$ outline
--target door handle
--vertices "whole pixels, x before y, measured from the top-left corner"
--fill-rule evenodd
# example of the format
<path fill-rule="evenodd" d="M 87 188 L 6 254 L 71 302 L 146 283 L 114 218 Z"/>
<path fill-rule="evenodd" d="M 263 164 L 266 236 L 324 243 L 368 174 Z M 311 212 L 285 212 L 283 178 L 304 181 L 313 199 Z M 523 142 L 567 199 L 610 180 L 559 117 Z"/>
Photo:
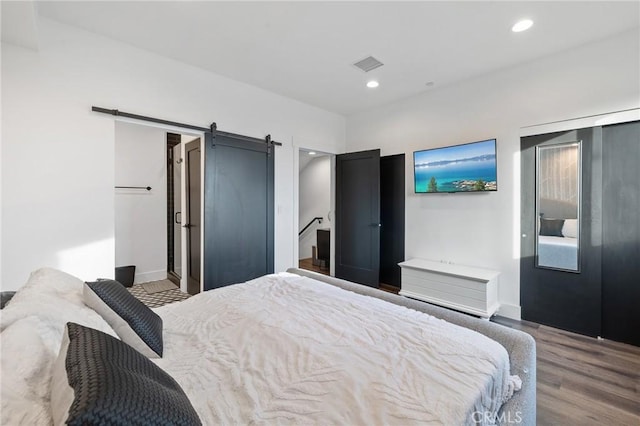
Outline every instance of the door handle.
<path fill-rule="evenodd" d="M 176 212 L 174 215 L 174 220 L 176 224 L 181 224 L 181 212 Z M 180 215 L 180 218 L 177 216 Z"/>
<path fill-rule="evenodd" d="M 189 229 L 193 226 L 190 224 L 186 224 L 182 226 L 184 227 L 182 228 L 186 228 Z"/>
<path fill-rule="evenodd" d="M 375 227 L 382 227 L 382 224 L 380 223 L 371 223 L 370 226 Z"/>

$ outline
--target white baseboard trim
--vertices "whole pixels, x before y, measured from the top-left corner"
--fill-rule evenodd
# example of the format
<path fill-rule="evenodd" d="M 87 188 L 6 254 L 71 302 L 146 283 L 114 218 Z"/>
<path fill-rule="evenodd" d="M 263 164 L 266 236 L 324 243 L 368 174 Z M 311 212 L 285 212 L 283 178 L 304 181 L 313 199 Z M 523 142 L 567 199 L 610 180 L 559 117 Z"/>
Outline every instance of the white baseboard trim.
<path fill-rule="evenodd" d="M 140 273 L 136 272 L 134 280 L 134 284 L 143 283 L 153 281 L 162 280 L 167 278 L 167 270 L 159 270 L 157 271 L 142 272 Z"/>
<path fill-rule="evenodd" d="M 500 307 L 496 313 L 496 315 L 516 320 L 521 320 L 521 307 L 517 305 L 505 304 L 501 304 Z"/>

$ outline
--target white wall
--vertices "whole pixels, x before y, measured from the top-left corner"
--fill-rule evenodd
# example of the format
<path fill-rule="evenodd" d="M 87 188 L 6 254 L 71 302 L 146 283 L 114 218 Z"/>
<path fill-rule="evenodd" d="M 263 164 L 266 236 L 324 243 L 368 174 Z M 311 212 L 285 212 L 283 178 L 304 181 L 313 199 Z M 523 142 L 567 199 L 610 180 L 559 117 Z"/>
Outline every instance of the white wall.
<path fill-rule="evenodd" d="M 166 216 L 167 212 L 166 165 L 166 132 L 158 128 L 122 122 L 117 122 L 115 129 L 115 186 L 151 186 L 151 191 L 136 189 L 115 189 L 115 266 L 136 265 L 135 283 L 152 281 L 166 278 L 167 266 L 167 231 Z"/>
<path fill-rule="evenodd" d="M 30 271 L 45 265 L 60 268 L 85 279 L 114 276 L 114 153 L 115 125 L 112 117 L 90 111 L 92 105 L 105 107 L 207 127 L 214 120 L 220 130 L 258 137 L 268 134 L 285 145 L 276 149 L 275 180 L 275 270 L 282 270 L 295 264 L 294 246 L 297 242 L 297 231 L 293 226 L 293 193 L 294 159 L 293 140 L 312 141 L 317 148 L 330 152 L 343 152 L 345 119 L 340 116 L 117 42 L 40 17 L 38 24 L 40 45 L 37 51 L 2 43 L 2 290 L 15 289 L 25 282 Z"/>
<path fill-rule="evenodd" d="M 331 223 L 328 216 L 331 209 L 331 161 L 330 156 L 322 156 L 312 160 L 300 171 L 299 180 L 299 222 L 300 230 L 315 217 L 323 217 L 322 225 L 316 222 L 299 237 L 299 259 L 312 258 L 312 245 L 317 245 L 316 236 L 316 229 L 331 229 Z M 299 155 L 308 155 L 303 151 Z"/>
<path fill-rule="evenodd" d="M 381 148 L 381 156 L 405 152 L 410 160 L 413 151 L 433 147 L 497 138 L 498 150 L 498 192 L 483 194 L 438 194 L 418 195 L 413 192 L 413 161 L 407 161 L 406 178 L 406 259 L 417 257 L 496 269 L 502 272 L 500 287 L 501 315 L 520 317 L 519 301 L 520 193 L 519 141 L 520 129 L 526 126 L 634 108 L 640 106 L 640 35 L 636 30 L 614 38 L 541 59 L 524 65 L 468 80 L 454 86 L 440 88 L 392 105 L 349 117 L 347 121 L 347 151 Z"/>

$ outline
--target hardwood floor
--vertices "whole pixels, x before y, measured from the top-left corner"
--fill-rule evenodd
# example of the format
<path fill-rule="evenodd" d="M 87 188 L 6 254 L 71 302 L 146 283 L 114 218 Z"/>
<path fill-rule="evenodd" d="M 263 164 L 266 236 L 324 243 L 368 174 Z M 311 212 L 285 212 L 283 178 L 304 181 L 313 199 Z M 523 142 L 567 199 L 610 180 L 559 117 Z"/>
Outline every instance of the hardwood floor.
<path fill-rule="evenodd" d="M 313 265 L 311 257 L 306 259 L 299 259 L 299 268 L 316 272 L 326 275 L 330 275 L 329 268 L 322 268 L 318 266 Z M 379 289 L 385 291 L 396 294 L 399 294 L 400 288 L 384 283 L 379 283 Z"/>
<path fill-rule="evenodd" d="M 379 285 L 379 289 L 381 290 L 395 294 L 398 294 L 400 290 L 400 288 L 389 284 L 381 283 Z"/>
<path fill-rule="evenodd" d="M 299 268 L 302 269 L 308 270 L 326 275 L 330 275 L 329 274 L 330 271 L 328 267 L 324 268 L 322 268 L 318 266 L 313 265 L 312 260 L 311 258 L 308 258 L 304 259 L 300 259 L 299 262 Z"/>
<path fill-rule="evenodd" d="M 626 344 L 592 338 L 525 321 L 517 321 L 495 316 L 492 321 L 527 332 L 533 336 L 537 344 L 537 425 L 640 425 L 640 348 Z"/>

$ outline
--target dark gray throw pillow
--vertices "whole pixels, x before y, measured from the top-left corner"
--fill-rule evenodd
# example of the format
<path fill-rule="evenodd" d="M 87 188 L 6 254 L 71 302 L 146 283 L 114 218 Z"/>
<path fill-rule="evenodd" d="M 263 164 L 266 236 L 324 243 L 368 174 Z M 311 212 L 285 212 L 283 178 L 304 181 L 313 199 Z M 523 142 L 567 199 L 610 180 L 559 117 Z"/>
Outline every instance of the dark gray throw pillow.
<path fill-rule="evenodd" d="M 185 393 L 176 381 L 147 358 L 125 343 L 103 332 L 74 323 L 69 322 L 66 326 L 63 343 L 53 371 L 51 400 L 54 424 L 87 425 L 200 425 L 201 421 Z"/>
<path fill-rule="evenodd" d="M 564 219 L 550 219 L 540 218 L 540 230 L 539 234 L 543 236 L 554 236 L 563 237 L 562 229 L 564 224 Z"/>
<path fill-rule="evenodd" d="M 112 280 L 102 280 L 98 281 L 85 283 L 83 297 L 86 304 L 100 314 L 114 330 L 122 340 L 146 356 L 154 358 L 162 357 L 163 351 L 163 328 L 162 319 L 148 307 L 137 299 L 123 286 L 119 282 Z"/>

